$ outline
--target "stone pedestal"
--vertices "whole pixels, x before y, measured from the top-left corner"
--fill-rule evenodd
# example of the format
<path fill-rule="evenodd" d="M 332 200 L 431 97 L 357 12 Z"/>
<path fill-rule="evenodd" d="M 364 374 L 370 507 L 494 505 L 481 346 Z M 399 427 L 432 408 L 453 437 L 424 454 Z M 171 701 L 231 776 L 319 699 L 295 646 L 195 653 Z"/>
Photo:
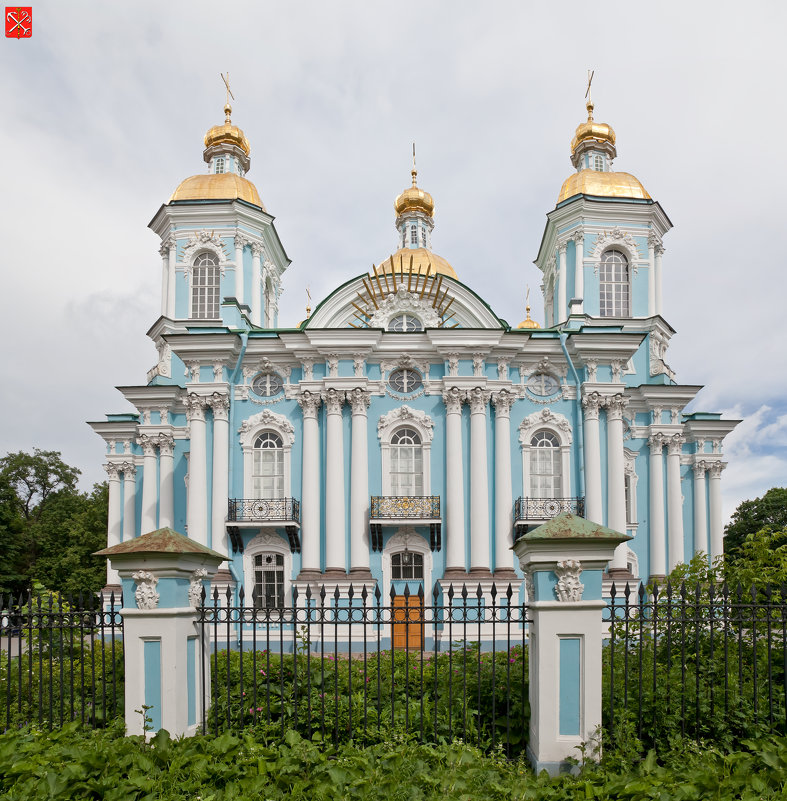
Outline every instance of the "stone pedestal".
<path fill-rule="evenodd" d="M 528 593 L 529 641 L 529 697 L 531 709 L 528 755 L 535 771 L 547 770 L 552 775 L 571 768 L 568 758 L 580 758 L 579 746 L 592 740 L 602 720 L 602 614 L 605 604 L 602 598 L 602 574 L 616 547 L 631 537 L 566 512 L 528 533 L 515 542 L 514 550 L 525 573 Z"/>
<path fill-rule="evenodd" d="M 203 661 L 196 607 L 200 602 L 201 594 L 223 560 L 223 556 L 166 527 L 96 553 L 109 558 L 122 579 L 124 606 L 121 610 L 124 626 L 125 693 L 125 722 L 128 735 L 143 734 L 143 717 L 139 711 L 146 705 L 152 733 L 164 727 L 173 737 L 194 735 L 199 728 L 204 715 L 203 700 L 210 697 L 210 674 L 207 660 Z"/>

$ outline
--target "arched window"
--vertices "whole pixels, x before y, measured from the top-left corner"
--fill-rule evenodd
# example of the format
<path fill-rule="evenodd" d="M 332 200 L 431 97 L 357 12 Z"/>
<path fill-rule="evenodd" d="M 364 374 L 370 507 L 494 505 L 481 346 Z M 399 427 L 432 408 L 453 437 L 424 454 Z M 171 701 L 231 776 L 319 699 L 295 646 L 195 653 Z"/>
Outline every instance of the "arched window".
<path fill-rule="evenodd" d="M 423 480 L 423 449 L 420 435 L 413 428 L 404 427 L 397 430 L 391 438 L 390 448 L 391 484 L 391 494 L 395 496 L 420 496 L 424 495 Z"/>
<path fill-rule="evenodd" d="M 391 555 L 391 578 L 394 580 L 408 580 L 406 579 L 420 580 L 424 578 L 424 559 L 422 554 L 406 550 Z"/>
<path fill-rule="evenodd" d="M 284 558 L 282 554 L 276 553 L 261 553 L 254 556 L 254 580 L 253 595 L 254 607 L 260 609 L 281 609 L 284 605 Z"/>
<path fill-rule="evenodd" d="M 263 431 L 255 440 L 253 448 L 252 483 L 252 490 L 256 499 L 271 499 L 284 497 L 284 452 L 282 438 L 276 433 L 272 431 Z"/>
<path fill-rule="evenodd" d="M 211 253 L 201 253 L 194 262 L 192 273 L 192 300 L 191 317 L 198 319 L 219 319 L 220 271 L 216 256 Z"/>
<path fill-rule="evenodd" d="M 562 497 L 562 461 L 560 444 L 557 437 L 552 431 L 542 430 L 534 434 L 530 443 L 530 498 L 557 498 Z"/>
<path fill-rule="evenodd" d="M 631 315 L 629 275 L 629 267 L 627 257 L 619 250 L 612 249 L 604 252 L 601 259 L 600 270 L 600 317 L 625 317 Z"/>
<path fill-rule="evenodd" d="M 419 332 L 423 330 L 422 324 L 419 319 L 411 314 L 403 313 L 392 318 L 388 325 L 388 330 L 394 332 Z"/>

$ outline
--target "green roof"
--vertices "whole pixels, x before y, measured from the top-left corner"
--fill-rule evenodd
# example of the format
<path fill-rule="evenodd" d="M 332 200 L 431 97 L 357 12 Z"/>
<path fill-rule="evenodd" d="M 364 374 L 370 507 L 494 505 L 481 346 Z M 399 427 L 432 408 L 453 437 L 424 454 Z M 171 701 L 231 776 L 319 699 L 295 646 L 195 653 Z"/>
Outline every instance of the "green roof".
<path fill-rule="evenodd" d="M 518 541 L 524 540 L 529 542 L 551 540 L 575 541 L 588 540 L 600 540 L 622 542 L 631 539 L 630 535 L 616 531 L 571 513 L 562 513 L 522 536 Z"/>
<path fill-rule="evenodd" d="M 169 528 L 162 528 L 157 530 L 99 551 L 92 554 L 98 556 L 116 556 L 126 554 L 196 554 L 213 556 L 224 561 L 226 557 Z"/>

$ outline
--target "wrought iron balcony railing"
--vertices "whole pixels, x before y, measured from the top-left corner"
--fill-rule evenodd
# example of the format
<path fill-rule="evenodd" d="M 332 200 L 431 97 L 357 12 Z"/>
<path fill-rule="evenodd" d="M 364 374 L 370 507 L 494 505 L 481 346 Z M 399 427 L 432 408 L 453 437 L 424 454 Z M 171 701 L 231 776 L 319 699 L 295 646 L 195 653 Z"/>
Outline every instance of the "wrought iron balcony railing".
<path fill-rule="evenodd" d="M 370 519 L 416 519 L 439 520 L 441 515 L 440 506 L 440 496 L 371 496 Z"/>
<path fill-rule="evenodd" d="M 518 523 L 522 521 L 543 521 L 548 520 L 562 513 L 569 512 L 580 516 L 584 515 L 584 497 L 562 498 L 525 498 L 521 497 L 516 500 L 515 507 L 515 519 Z"/>
<path fill-rule="evenodd" d="M 228 522 L 248 522 L 279 521 L 292 524 L 300 522 L 300 504 L 298 500 L 293 498 L 261 499 L 236 499 L 229 499 L 228 506 Z"/>

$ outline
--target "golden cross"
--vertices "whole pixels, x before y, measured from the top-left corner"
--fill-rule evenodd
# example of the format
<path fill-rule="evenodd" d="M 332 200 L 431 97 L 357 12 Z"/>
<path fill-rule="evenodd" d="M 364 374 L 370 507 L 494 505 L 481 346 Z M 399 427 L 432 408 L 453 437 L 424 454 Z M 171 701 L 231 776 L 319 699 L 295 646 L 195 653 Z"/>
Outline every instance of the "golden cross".
<path fill-rule="evenodd" d="M 588 80 L 586 92 L 584 97 L 590 102 L 592 102 L 591 92 L 591 88 L 592 80 L 594 76 L 594 71 L 588 70 Z"/>
<path fill-rule="evenodd" d="M 530 289 L 529 285 L 526 285 L 526 304 L 529 304 L 529 299 Z"/>
<path fill-rule="evenodd" d="M 311 296 L 309 287 L 307 285 L 306 289 L 307 299 L 306 311 L 307 319 L 310 315 L 311 311 Z"/>
<path fill-rule="evenodd" d="M 413 170 L 417 169 L 416 168 L 416 149 L 415 142 L 413 142 Z"/>
<path fill-rule="evenodd" d="M 227 71 L 226 78 L 224 74 L 220 73 L 220 75 L 225 85 L 227 95 L 226 99 L 226 103 L 229 104 L 230 97 L 235 100 L 234 96 L 231 91 L 229 83 L 229 75 Z"/>

